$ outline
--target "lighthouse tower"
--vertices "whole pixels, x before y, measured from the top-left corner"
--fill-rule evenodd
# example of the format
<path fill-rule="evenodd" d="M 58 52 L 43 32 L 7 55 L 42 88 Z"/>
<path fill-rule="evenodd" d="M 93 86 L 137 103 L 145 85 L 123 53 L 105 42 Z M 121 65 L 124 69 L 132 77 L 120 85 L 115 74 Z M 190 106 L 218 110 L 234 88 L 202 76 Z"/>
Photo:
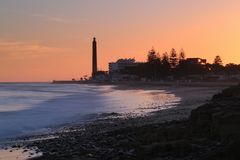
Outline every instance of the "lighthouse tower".
<path fill-rule="evenodd" d="M 95 36 L 93 39 L 92 46 L 92 78 L 94 78 L 97 72 L 97 44 Z"/>

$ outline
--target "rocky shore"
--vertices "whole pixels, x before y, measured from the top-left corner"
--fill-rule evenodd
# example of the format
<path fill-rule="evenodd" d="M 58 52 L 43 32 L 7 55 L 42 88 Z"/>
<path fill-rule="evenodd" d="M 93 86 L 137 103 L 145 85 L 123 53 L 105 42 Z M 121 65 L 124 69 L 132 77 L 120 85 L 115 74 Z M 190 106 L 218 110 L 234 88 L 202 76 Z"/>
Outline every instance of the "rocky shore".
<path fill-rule="evenodd" d="M 215 95 L 212 99 L 199 107 L 193 107 L 192 103 L 199 105 L 207 98 L 207 94 L 202 95 L 202 100 L 192 95 L 195 91 L 200 91 L 192 88 L 185 88 L 184 91 L 190 91 L 185 93 L 185 97 L 191 96 L 191 102 L 188 98 L 182 99 L 183 103 L 179 107 L 160 112 L 151 116 L 137 117 L 130 115 L 122 115 L 115 113 L 105 114 L 96 121 L 80 124 L 71 124 L 51 134 L 31 137 L 20 138 L 17 144 L 12 146 L 10 150 L 19 150 L 23 149 L 25 153 L 34 150 L 36 155 L 42 155 L 41 157 L 31 158 L 37 160 L 105 160 L 183 160 L 233 160 L 240 159 L 240 95 L 240 85 L 223 90 L 220 94 Z M 182 90 L 175 90 L 175 94 L 182 95 Z M 175 120 L 171 120 L 171 115 L 175 115 Z M 202 89 L 201 93 L 209 93 Z M 189 118 L 184 118 L 189 114 Z M 192 109 L 195 109 L 191 112 L 188 112 Z M 28 157 L 34 157 L 32 154 Z"/>
<path fill-rule="evenodd" d="M 43 153 L 43 157 L 33 158 L 36 160 L 68 160 L 72 159 L 77 160 L 149 160 L 193 160 L 235 160 L 240 159 L 240 85 L 223 90 L 220 94 L 214 96 L 212 100 L 196 109 L 191 112 L 191 116 L 186 120 L 161 123 L 153 123 L 148 117 L 128 118 L 127 119 L 119 118 L 117 114 L 112 114 L 113 118 L 99 120 L 99 121 L 86 124 L 82 126 L 77 125 L 66 128 L 61 132 L 55 134 L 56 138 L 41 140 L 28 143 L 27 148 L 38 147 L 38 151 Z"/>

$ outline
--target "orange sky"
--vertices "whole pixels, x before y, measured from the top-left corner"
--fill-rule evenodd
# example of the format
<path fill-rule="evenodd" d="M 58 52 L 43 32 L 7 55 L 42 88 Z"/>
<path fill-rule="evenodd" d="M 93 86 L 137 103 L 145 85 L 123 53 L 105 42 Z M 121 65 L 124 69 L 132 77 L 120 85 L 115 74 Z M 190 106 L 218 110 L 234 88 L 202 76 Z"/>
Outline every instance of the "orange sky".
<path fill-rule="evenodd" d="M 106 70 L 110 61 L 115 61 L 119 58 L 135 58 L 139 61 L 145 61 L 147 52 L 152 46 L 161 53 L 168 51 L 173 47 L 178 51 L 182 48 L 185 50 L 187 57 L 196 57 L 207 58 L 210 63 L 216 55 L 220 55 L 225 64 L 231 62 L 236 63 L 240 63 L 240 1 L 234 0 L 230 1 L 226 0 L 202 0 L 197 2 L 190 0 L 147 0 L 80 0 L 76 1 L 58 0 L 38 0 L 34 1 L 24 0 L 2 0 L 0 4 L 0 81 L 50 81 L 54 79 L 64 79 L 79 78 L 85 74 L 90 75 L 91 71 L 91 44 L 93 36 L 96 36 L 98 43 L 98 57 L 99 69 Z"/>

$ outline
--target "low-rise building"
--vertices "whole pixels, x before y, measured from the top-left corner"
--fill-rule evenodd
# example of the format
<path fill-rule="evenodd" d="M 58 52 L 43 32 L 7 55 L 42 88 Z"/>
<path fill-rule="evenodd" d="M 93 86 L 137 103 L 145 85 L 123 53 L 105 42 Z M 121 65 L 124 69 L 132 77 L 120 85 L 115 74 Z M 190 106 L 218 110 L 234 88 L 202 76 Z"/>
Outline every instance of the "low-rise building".
<path fill-rule="evenodd" d="M 135 62 L 135 59 L 129 58 L 131 59 L 120 59 L 115 62 L 113 62 L 109 63 L 109 72 L 110 74 L 113 73 L 119 72 L 124 69 L 128 67 L 134 67 L 138 66 L 138 63 Z"/>
<path fill-rule="evenodd" d="M 102 81 L 107 81 L 109 77 L 108 74 L 108 72 L 106 71 L 97 71 L 94 76 L 93 78 L 92 76 L 92 80 L 95 81 L 101 82 Z"/>
<path fill-rule="evenodd" d="M 123 74 L 122 71 L 126 69 L 137 67 L 140 63 L 135 61 L 135 59 L 131 58 L 129 59 L 120 59 L 115 62 L 113 62 L 109 63 L 109 73 L 111 80 L 118 81 L 128 80 L 132 80 L 138 78 L 134 75 L 128 74 Z"/>

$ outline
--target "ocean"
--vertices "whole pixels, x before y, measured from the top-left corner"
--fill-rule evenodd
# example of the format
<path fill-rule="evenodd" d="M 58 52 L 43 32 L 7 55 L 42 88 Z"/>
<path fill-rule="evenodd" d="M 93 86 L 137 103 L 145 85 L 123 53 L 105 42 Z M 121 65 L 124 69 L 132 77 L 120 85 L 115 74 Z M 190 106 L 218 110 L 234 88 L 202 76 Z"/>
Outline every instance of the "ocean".
<path fill-rule="evenodd" d="M 158 110 L 171 108 L 177 106 L 180 102 L 182 98 L 175 96 L 175 95 L 164 90 L 147 90 L 133 89 L 129 90 L 125 89 L 117 89 L 113 86 L 85 85 L 87 84 L 59 84 L 37 83 L 0 83 L 0 140 L 21 136 L 29 135 L 39 133 L 47 132 L 57 126 L 69 123 L 83 122 L 91 120 L 98 115 L 105 113 L 110 113 L 114 112 L 124 114 L 130 113 L 141 116 L 152 112 Z"/>

